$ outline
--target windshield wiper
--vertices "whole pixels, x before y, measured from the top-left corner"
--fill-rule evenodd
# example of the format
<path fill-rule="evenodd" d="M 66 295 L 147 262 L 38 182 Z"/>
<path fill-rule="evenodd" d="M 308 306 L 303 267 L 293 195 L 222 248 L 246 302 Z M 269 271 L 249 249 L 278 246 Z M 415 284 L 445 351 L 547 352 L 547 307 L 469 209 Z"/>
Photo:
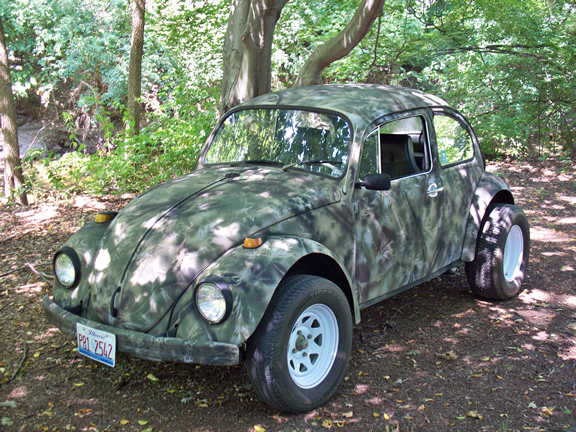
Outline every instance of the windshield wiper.
<path fill-rule="evenodd" d="M 277 161 L 265 160 L 261 160 L 256 159 L 252 160 L 245 160 L 237 161 L 230 163 L 230 166 L 234 167 L 242 163 L 248 164 L 265 165 L 282 165 L 282 163 Z"/>
<path fill-rule="evenodd" d="M 343 163 L 342 161 L 332 160 L 307 160 L 305 161 L 301 161 L 285 165 L 282 168 L 283 171 L 287 171 L 288 169 L 298 165 L 315 164 L 323 164 L 338 165 L 342 165 Z"/>

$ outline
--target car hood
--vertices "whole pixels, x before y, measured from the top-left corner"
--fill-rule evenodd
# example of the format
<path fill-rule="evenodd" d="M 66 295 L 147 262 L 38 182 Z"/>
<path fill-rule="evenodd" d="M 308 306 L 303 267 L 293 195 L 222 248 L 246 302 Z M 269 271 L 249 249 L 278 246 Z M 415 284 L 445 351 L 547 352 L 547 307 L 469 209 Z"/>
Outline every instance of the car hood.
<path fill-rule="evenodd" d="M 241 169 L 223 168 L 197 171 L 157 186 L 135 199 L 116 216 L 102 239 L 88 279 L 91 288 L 90 309 L 103 322 L 128 329 L 145 332 L 151 329 L 168 311 L 174 302 L 203 270 L 231 247 L 241 243 L 247 237 L 277 222 L 311 210 L 337 202 L 341 199 L 341 191 L 334 182 L 312 175 L 272 168 Z"/>

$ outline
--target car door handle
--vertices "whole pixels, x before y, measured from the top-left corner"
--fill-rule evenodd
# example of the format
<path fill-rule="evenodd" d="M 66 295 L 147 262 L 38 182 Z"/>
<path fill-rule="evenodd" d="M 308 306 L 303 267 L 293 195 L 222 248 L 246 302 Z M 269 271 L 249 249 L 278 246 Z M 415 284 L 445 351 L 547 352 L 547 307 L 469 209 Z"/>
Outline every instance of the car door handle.
<path fill-rule="evenodd" d="M 427 194 L 431 197 L 435 197 L 439 194 L 438 193 L 443 191 L 443 187 L 438 187 L 435 183 L 431 183 L 433 184 L 430 184 L 427 190 Z"/>

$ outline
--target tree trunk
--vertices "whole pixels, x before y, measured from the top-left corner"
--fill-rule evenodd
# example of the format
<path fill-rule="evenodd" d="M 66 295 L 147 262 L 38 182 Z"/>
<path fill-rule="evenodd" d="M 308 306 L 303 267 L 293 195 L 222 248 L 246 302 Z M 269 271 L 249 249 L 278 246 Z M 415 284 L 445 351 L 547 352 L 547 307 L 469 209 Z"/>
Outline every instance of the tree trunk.
<path fill-rule="evenodd" d="M 224 75 L 219 106 L 219 110 L 221 114 L 240 103 L 262 94 L 270 93 L 271 85 L 271 65 L 272 43 L 276 24 L 283 8 L 288 0 L 232 0 L 231 9 L 226 36 L 223 49 L 224 63 Z"/>
<path fill-rule="evenodd" d="M 367 34 L 376 18 L 382 16 L 383 12 L 382 10 L 385 0 L 363 0 L 356 12 L 344 29 L 331 39 L 318 47 L 314 51 L 304 64 L 293 86 L 298 87 L 317 84 L 321 74 L 325 68 L 333 62 L 347 55 Z"/>
<path fill-rule="evenodd" d="M 2 20 L 0 16 L 0 123 L 2 134 L 5 163 L 4 172 L 4 193 L 6 197 L 10 197 L 18 188 L 16 200 L 19 204 L 28 205 L 27 195 L 24 190 L 24 181 L 21 163 L 19 153 L 19 147 L 17 130 L 15 104 L 12 92 L 10 72 L 7 52 L 4 35 L 4 29 Z"/>
<path fill-rule="evenodd" d="M 145 18 L 145 0 L 133 0 L 132 25 L 132 38 L 129 62 L 128 87 L 128 108 L 130 120 L 133 122 L 132 135 L 139 135 L 140 113 L 141 81 L 141 68 L 143 53 Z"/>

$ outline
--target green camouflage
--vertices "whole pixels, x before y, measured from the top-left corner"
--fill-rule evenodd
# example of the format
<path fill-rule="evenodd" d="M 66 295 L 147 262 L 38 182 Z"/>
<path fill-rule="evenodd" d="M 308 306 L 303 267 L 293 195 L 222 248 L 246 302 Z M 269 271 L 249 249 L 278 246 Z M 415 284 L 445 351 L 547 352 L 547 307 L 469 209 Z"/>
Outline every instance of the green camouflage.
<path fill-rule="evenodd" d="M 223 119 L 211 135 L 194 172 L 151 188 L 123 209 L 110 223 L 89 222 L 64 244 L 78 253 L 82 272 L 77 286 L 68 290 L 55 280 L 52 299 L 43 300 L 48 319 L 73 336 L 77 322 L 117 334 L 117 349 L 148 359 L 231 365 L 240 361 L 239 349 L 257 328 L 276 289 L 286 275 L 302 270 L 330 278 L 344 289 L 357 322 L 364 307 L 440 273 L 461 261 L 473 260 L 477 233 L 487 207 L 497 193 L 512 197 L 505 183 L 484 171 L 478 146 L 474 136 L 474 159 L 441 169 L 435 145 L 431 145 L 432 170 L 392 181 L 390 191 L 371 191 L 359 186 L 358 169 L 363 143 L 376 125 L 416 109 L 430 125 L 433 107 L 454 112 L 442 99 L 412 90 L 379 86 L 339 85 L 299 88 L 261 96 L 235 108 L 233 112 L 250 109 L 286 109 L 298 109 L 333 114 L 346 121 L 349 132 L 338 137 L 350 139 L 348 154 L 338 150 L 343 166 L 312 172 L 298 166 L 275 164 L 263 166 L 247 163 L 205 164 L 205 159 Z M 204 320 L 195 306 L 195 289 L 204 282 L 218 279 L 232 292 L 231 314 L 220 325 Z M 264 239 L 261 247 L 247 248 L 242 245 L 246 237 Z M 443 193 L 430 194 L 431 186 L 443 187 Z M 317 160 L 322 168 L 329 164 Z"/>

